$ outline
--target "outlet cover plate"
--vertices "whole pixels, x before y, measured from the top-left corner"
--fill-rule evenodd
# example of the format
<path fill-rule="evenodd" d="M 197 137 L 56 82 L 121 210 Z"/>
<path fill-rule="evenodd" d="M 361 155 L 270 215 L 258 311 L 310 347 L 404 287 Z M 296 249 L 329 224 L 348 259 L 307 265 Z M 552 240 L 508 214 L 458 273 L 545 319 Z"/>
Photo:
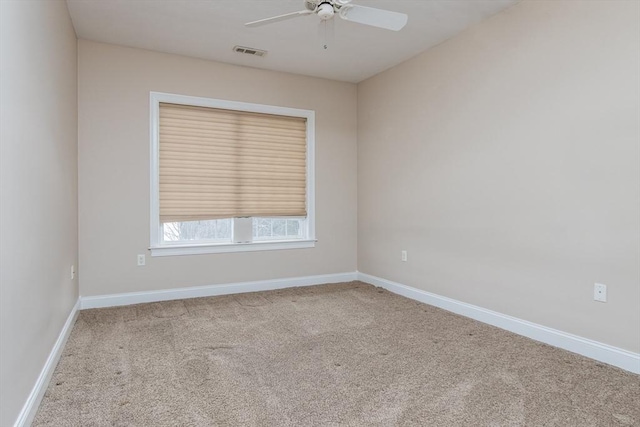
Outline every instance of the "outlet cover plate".
<path fill-rule="evenodd" d="M 607 289 L 606 285 L 598 283 L 594 283 L 594 300 L 597 301 L 602 302 L 606 302 L 607 300 Z"/>

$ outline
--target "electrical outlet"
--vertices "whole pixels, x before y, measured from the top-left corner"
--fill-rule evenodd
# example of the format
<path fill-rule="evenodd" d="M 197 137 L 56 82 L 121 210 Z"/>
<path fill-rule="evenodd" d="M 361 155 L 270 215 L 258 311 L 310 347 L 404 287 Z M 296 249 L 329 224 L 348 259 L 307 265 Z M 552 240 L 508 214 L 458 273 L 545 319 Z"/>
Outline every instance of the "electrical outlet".
<path fill-rule="evenodd" d="M 70 274 L 70 279 L 73 280 L 75 279 L 75 266 L 73 265 L 71 265 Z"/>
<path fill-rule="evenodd" d="M 401 259 L 403 262 L 407 262 L 408 256 L 407 257 L 407 252 L 406 250 L 402 250 L 401 253 Z"/>
<path fill-rule="evenodd" d="M 137 257 L 137 265 L 140 266 L 144 266 L 146 261 L 145 259 L 145 255 L 143 254 L 138 254 Z"/>
<path fill-rule="evenodd" d="M 606 302 L 607 300 L 607 289 L 606 285 L 597 283 L 595 283 L 594 286 L 594 300 L 597 301 L 602 302 Z"/>

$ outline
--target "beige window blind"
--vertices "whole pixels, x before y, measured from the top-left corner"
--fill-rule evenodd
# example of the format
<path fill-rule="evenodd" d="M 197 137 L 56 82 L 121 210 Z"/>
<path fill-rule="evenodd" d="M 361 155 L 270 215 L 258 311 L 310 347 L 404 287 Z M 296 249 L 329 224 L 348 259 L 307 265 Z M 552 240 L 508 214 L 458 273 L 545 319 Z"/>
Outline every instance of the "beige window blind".
<path fill-rule="evenodd" d="M 238 217 L 306 216 L 306 118 L 292 117 L 165 103 L 160 103 L 159 129 L 159 205 L 161 222 L 191 221 Z"/>

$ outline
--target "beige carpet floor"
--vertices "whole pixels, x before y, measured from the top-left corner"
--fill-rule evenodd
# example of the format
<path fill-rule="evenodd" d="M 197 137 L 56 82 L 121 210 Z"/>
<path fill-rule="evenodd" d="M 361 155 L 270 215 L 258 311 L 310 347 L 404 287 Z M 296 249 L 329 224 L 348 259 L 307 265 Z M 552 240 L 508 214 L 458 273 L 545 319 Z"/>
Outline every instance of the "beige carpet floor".
<path fill-rule="evenodd" d="M 81 311 L 34 422 L 35 426 L 413 426 L 640 426 L 640 376 L 629 373 L 390 293 L 359 282 L 234 295 Z"/>

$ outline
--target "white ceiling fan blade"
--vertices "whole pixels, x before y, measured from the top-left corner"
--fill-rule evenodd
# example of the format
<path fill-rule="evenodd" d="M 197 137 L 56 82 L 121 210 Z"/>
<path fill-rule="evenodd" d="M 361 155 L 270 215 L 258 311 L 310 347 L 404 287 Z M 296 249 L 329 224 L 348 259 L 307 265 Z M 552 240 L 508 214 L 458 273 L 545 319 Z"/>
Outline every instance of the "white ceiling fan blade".
<path fill-rule="evenodd" d="M 290 19 L 300 16 L 308 15 L 314 12 L 310 10 L 304 10 L 302 11 L 294 12 L 264 19 L 253 21 L 245 24 L 246 27 L 255 27 L 269 24 Z"/>
<path fill-rule="evenodd" d="M 340 17 L 345 20 L 381 28 L 395 31 L 399 31 L 406 25 L 408 18 L 407 14 L 363 6 L 349 4 L 340 9 Z"/>

